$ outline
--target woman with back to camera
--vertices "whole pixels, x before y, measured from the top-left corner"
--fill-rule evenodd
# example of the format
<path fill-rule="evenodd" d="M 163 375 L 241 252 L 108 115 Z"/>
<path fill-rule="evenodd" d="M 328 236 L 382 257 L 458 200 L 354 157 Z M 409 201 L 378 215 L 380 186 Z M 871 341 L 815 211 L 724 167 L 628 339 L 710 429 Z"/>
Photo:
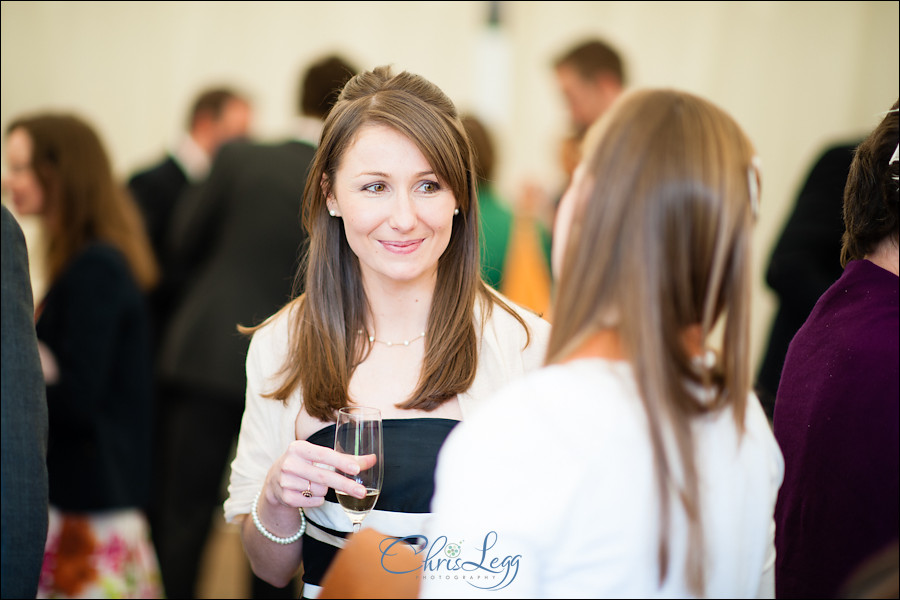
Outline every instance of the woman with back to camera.
<path fill-rule="evenodd" d="M 304 194 L 303 221 L 310 239 L 304 292 L 254 331 L 247 360 L 248 388 L 245 410 L 225 508 L 228 521 L 242 520 L 242 540 L 255 573 L 276 585 L 285 585 L 302 564 L 304 571 L 304 596 L 314 596 L 325 570 L 352 527 L 335 498 L 335 490 L 362 497 L 366 489 L 333 472 L 360 467 L 332 450 L 336 410 L 357 404 L 379 408 L 384 418 L 384 487 L 364 525 L 397 536 L 419 535 L 429 510 L 437 452 L 452 427 L 469 416 L 500 386 L 540 365 L 549 335 L 549 323 L 513 305 L 487 287 L 480 276 L 477 204 L 472 149 L 453 104 L 438 87 L 417 75 L 380 67 L 350 79 L 327 118 Z"/>
<path fill-rule="evenodd" d="M 774 431 L 785 457 L 785 481 L 776 506 L 778 560 L 775 568 L 778 597 L 837 597 L 865 577 L 865 561 L 893 555 L 893 593 L 887 597 L 897 597 L 897 553 L 900 499 L 900 416 L 897 403 L 900 396 L 900 302 L 897 295 L 900 270 L 900 189 L 898 185 L 898 145 L 900 122 L 897 102 L 856 150 L 843 196 L 842 275 L 820 298 L 788 348 L 775 402 Z"/>
<path fill-rule="evenodd" d="M 44 113 L 15 118 L 6 129 L 6 154 L 10 172 L 5 183 L 18 214 L 40 216 L 47 248 L 44 269 L 49 284 L 47 293 L 36 305 L 36 329 L 46 385 L 49 420 L 48 462 L 50 519 L 38 597 L 160 597 L 162 593 L 156 557 L 151 544 L 145 512 L 150 490 L 152 415 L 150 342 L 145 294 L 158 278 L 156 264 L 136 206 L 115 180 L 102 140 L 88 123 L 75 115 Z"/>
<path fill-rule="evenodd" d="M 451 572 L 447 563 L 425 563 L 422 597 L 772 597 L 774 506 L 784 464 L 762 408 L 750 389 L 749 338 L 752 227 L 759 202 L 759 184 L 752 143 L 731 116 L 704 99 L 674 90 L 641 90 L 626 95 L 590 129 L 579 168 L 560 208 L 554 239 L 554 267 L 559 281 L 546 367 L 511 384 L 450 435 L 440 455 L 428 539 L 460 540 L 461 569 Z M 721 354 L 711 351 L 713 329 L 722 321 Z M 469 468 L 475 460 L 504 467 L 498 470 Z M 493 574 L 470 566 L 478 563 L 499 566 Z"/>

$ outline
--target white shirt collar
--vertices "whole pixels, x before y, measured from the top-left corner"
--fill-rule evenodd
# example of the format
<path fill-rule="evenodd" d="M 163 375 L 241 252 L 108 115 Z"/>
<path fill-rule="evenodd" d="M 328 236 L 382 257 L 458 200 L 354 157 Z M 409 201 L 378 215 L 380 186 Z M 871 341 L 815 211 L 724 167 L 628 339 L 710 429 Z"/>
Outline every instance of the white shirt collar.
<path fill-rule="evenodd" d="M 297 140 L 317 147 L 318 145 L 324 125 L 324 122 L 317 118 L 306 116 L 299 116 L 294 125 L 294 136 Z"/>
<path fill-rule="evenodd" d="M 184 135 L 171 152 L 171 156 L 179 165 L 185 173 L 189 181 L 195 183 L 204 179 L 208 174 L 211 164 L 211 158 L 193 139 L 190 135 Z"/>

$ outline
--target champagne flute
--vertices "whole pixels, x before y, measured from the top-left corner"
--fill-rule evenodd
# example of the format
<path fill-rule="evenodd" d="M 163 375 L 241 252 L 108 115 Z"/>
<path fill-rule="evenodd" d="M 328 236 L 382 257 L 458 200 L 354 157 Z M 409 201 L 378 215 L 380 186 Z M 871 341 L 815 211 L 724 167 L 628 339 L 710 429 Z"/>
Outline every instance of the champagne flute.
<path fill-rule="evenodd" d="M 336 423 L 334 449 L 338 452 L 356 457 L 375 455 L 377 461 L 370 468 L 361 470 L 357 475 L 351 475 L 338 470 L 340 474 L 364 486 L 367 491 L 366 496 L 361 499 L 336 490 L 337 499 L 353 524 L 353 533 L 358 532 L 362 522 L 375 505 L 382 487 L 383 475 L 382 444 L 382 420 L 380 410 L 369 407 L 352 406 L 340 409 Z"/>

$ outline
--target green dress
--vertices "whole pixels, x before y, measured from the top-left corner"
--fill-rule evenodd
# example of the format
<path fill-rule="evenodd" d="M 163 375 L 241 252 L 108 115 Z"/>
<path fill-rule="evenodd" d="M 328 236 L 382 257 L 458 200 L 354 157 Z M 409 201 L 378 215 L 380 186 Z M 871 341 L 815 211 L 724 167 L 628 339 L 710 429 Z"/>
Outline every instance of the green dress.
<path fill-rule="evenodd" d="M 500 290 L 504 268 L 515 218 L 512 209 L 496 193 L 492 185 L 482 181 L 478 188 L 478 196 L 481 226 L 481 255 L 482 275 L 485 281 L 495 289 Z M 550 266 L 551 246 L 551 234 L 545 226 L 537 224 L 539 239 L 548 270 Z"/>
<path fill-rule="evenodd" d="M 481 182 L 478 189 L 478 197 L 480 213 L 481 235 L 481 255 L 482 275 L 485 281 L 495 289 L 499 291 L 514 217 L 512 210 L 498 197 L 490 184 Z"/>

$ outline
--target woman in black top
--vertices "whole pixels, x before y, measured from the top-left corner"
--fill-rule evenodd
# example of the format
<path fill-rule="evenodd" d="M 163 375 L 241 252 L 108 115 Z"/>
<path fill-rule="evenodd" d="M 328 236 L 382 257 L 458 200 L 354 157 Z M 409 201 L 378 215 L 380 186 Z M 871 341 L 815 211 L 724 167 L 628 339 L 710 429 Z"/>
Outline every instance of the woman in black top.
<path fill-rule="evenodd" d="M 162 589 L 145 513 L 150 487 L 152 412 L 148 319 L 144 293 L 156 282 L 156 266 L 136 208 L 116 183 L 103 145 L 94 130 L 78 117 L 62 114 L 39 114 L 14 120 L 7 128 L 6 146 L 9 175 L 6 183 L 18 214 L 40 216 L 46 243 L 44 267 L 49 290 L 36 307 L 36 327 L 46 386 L 49 417 L 48 457 L 50 520 L 38 597 L 161 597 Z"/>

